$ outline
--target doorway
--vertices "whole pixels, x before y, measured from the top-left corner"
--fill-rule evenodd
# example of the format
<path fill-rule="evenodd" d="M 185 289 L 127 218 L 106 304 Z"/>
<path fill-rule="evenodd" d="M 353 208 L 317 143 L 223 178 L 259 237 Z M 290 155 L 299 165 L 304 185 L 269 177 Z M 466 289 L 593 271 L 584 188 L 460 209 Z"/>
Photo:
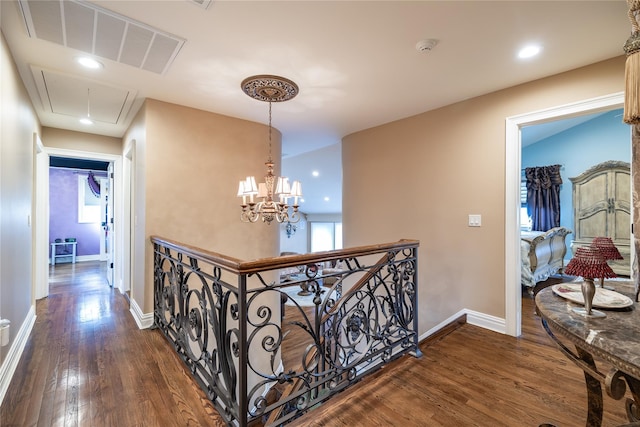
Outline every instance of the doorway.
<path fill-rule="evenodd" d="M 97 162 L 106 164 L 107 168 L 104 173 L 104 177 L 108 182 L 108 192 L 109 196 L 104 199 L 106 204 L 102 209 L 98 198 L 97 210 L 99 219 L 98 225 L 100 237 L 97 245 L 104 245 L 105 251 L 104 255 L 97 254 L 96 259 L 101 259 L 108 264 L 107 277 L 110 285 L 118 288 L 123 293 L 129 289 L 129 280 L 128 275 L 123 274 L 126 260 L 123 254 L 123 247 L 125 243 L 125 235 L 114 226 L 120 224 L 124 227 L 128 227 L 128 216 L 124 215 L 122 187 L 129 188 L 123 185 L 122 160 L 121 156 L 72 150 L 43 147 L 44 154 L 52 158 L 60 158 L 72 160 L 76 162 Z M 36 198 L 49 193 L 49 177 L 48 168 L 45 174 L 42 169 L 38 169 L 36 192 Z M 48 250 L 49 244 L 49 232 L 42 227 L 36 229 L 36 236 L 35 241 L 38 253 Z M 38 281 L 36 293 L 38 299 L 48 296 L 48 281 Z M 45 271 L 48 271 L 49 256 L 38 262 L 44 264 Z M 81 205 L 79 199 L 76 205 L 79 210 Z M 43 269 L 43 266 L 38 265 L 37 269 Z M 73 236 L 62 237 L 58 238 L 73 238 Z"/>
<path fill-rule="evenodd" d="M 541 124 L 555 120 L 575 117 L 580 115 L 607 111 L 622 107 L 624 103 L 624 92 L 614 94 L 521 115 L 506 118 L 506 143 L 505 150 L 506 156 L 505 175 L 505 285 L 505 333 L 514 336 L 521 336 L 522 301 L 522 290 L 520 284 L 520 268 L 521 264 L 520 243 L 520 188 L 522 161 L 521 157 L 522 149 L 521 131 L 523 127 Z"/>

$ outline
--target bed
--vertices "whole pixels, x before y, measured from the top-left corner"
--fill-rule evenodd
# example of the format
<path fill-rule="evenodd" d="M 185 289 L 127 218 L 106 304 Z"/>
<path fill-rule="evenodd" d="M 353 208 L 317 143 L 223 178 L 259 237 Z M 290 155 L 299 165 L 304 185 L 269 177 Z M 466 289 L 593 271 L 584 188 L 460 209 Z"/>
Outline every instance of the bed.
<path fill-rule="evenodd" d="M 566 241 L 565 237 L 573 232 L 565 227 L 555 227 L 545 232 L 539 231 L 521 231 L 521 258 L 522 262 L 521 273 L 521 285 L 532 289 L 538 282 L 543 281 L 558 272 L 562 272 L 564 264 L 564 257 L 567 251 Z"/>

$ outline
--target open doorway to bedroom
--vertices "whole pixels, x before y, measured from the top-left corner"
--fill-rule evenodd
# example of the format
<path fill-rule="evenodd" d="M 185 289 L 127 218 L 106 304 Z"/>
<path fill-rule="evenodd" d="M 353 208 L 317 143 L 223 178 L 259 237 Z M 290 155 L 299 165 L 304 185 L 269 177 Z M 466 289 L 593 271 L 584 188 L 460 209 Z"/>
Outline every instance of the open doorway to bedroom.
<path fill-rule="evenodd" d="M 128 185 L 124 185 L 124 181 L 129 179 L 122 156 L 110 154 L 89 152 L 43 146 L 40 139 L 36 138 L 37 152 L 36 183 L 35 250 L 38 255 L 36 262 L 37 278 L 35 288 L 36 299 L 47 297 L 49 293 L 49 269 L 62 262 L 73 264 L 74 257 L 77 264 L 86 261 L 103 265 L 105 285 L 111 285 L 126 294 L 130 285 L 128 252 L 130 237 L 130 217 L 124 202 L 128 196 Z M 62 204 L 65 210 L 60 220 L 56 207 Z M 63 194 L 58 191 L 68 192 Z"/>
<path fill-rule="evenodd" d="M 522 181 L 520 223 L 523 262 L 522 275 L 522 285 L 530 291 L 537 289 L 551 276 L 562 272 L 577 247 L 587 245 L 597 236 L 611 238 L 625 259 L 610 263 L 617 275 L 630 276 L 630 249 L 631 199 L 630 172 L 631 154 L 629 126 L 622 121 L 623 108 L 608 110 L 521 127 L 521 165 Z M 528 252 L 533 261 L 529 262 L 524 252 Z M 552 249 L 547 257 L 547 248 L 550 244 Z M 536 250 L 543 256 L 536 257 Z M 535 248 L 539 241 L 541 248 Z"/>
<path fill-rule="evenodd" d="M 78 158 L 51 156 L 49 171 L 49 243 L 51 247 L 50 260 L 51 265 L 89 261 L 99 261 L 107 264 L 112 251 L 112 201 L 110 171 L 113 167 L 111 162 Z M 113 286 L 113 274 L 107 274 L 108 283 Z M 107 266 L 107 271 L 112 270 Z"/>
<path fill-rule="evenodd" d="M 521 221 L 522 203 L 521 193 L 522 171 L 525 166 L 525 155 L 526 145 L 527 128 L 535 129 L 536 126 L 559 121 L 593 114 L 591 119 L 604 118 L 608 114 L 617 115 L 611 111 L 622 108 L 624 97 L 623 92 L 610 95 L 507 118 L 506 123 L 506 175 L 505 252 L 505 332 L 516 337 L 521 334 L 522 300 L 521 274 L 522 270 L 522 259 L 520 238 L 521 228 L 527 221 Z M 562 174 L 563 184 L 571 194 L 571 182 L 568 178 L 573 176 L 574 171 L 567 171 L 568 160 L 545 159 L 554 164 L 564 165 L 565 170 Z M 567 151 L 574 157 L 588 155 L 587 150 L 582 144 Z M 629 127 L 626 125 L 626 151 L 631 154 L 631 137 Z M 570 255 L 571 234 L 566 238 L 568 255 Z M 570 208 L 567 213 L 572 219 L 574 209 Z M 608 142 L 600 140 L 596 143 L 607 146 Z M 581 142 L 579 136 L 576 131 L 577 143 Z M 574 126 L 570 126 L 559 134 L 567 131 Z M 547 144 L 554 145 L 551 139 Z M 582 132 L 583 140 L 585 133 L 583 128 Z M 621 118 L 616 118 L 621 122 Z"/>

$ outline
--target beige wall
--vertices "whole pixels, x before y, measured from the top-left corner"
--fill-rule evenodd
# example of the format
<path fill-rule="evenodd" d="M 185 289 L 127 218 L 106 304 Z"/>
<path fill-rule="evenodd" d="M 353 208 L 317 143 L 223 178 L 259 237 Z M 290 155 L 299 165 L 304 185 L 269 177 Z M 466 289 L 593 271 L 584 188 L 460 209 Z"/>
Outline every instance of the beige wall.
<path fill-rule="evenodd" d="M 419 239 L 421 243 L 419 251 L 419 330 L 421 334 L 465 308 L 501 318 L 505 318 L 505 286 L 521 286 L 517 283 L 505 284 L 505 118 L 512 116 L 624 91 L 624 56 L 586 67 L 483 96 L 346 136 L 343 140 L 343 226 L 345 247 L 393 241 L 403 238 Z M 468 214 L 482 214 L 481 228 L 468 228 Z"/>
<path fill-rule="evenodd" d="M 104 154 L 117 155 L 122 155 L 122 139 L 118 138 L 60 129 L 47 127 L 42 127 L 42 137 L 43 145 L 47 147 Z"/>
<path fill-rule="evenodd" d="M 32 232 L 31 225 L 34 217 L 33 204 L 34 133 L 40 133 L 39 122 L 9 52 L 4 36 L 0 36 L 0 90 L 1 96 L 0 117 L 0 317 L 11 321 L 9 345 L 0 348 L 0 364 L 3 362 L 30 310 L 35 303 L 32 279 Z M 0 377 L 0 382 L 6 379 Z"/>
<path fill-rule="evenodd" d="M 136 119 L 134 128 L 138 129 L 138 137 L 129 132 L 125 139 L 125 145 L 135 138 L 136 168 L 136 175 L 134 211 L 138 219 L 135 226 L 136 254 L 140 254 L 141 245 L 145 246 L 144 312 L 151 312 L 153 307 L 153 251 L 148 237 L 154 235 L 182 242 L 193 246 L 246 260 L 277 256 L 279 249 L 279 226 L 260 223 L 248 224 L 240 222 L 240 200 L 236 195 L 239 180 L 250 174 L 260 178 L 266 173 L 265 163 L 268 153 L 268 131 L 265 125 L 154 100 L 146 100 L 143 114 Z M 273 159 L 280 159 L 280 133 L 274 130 Z M 137 300 L 141 295 L 135 290 L 134 295 Z M 134 289 L 141 277 L 137 274 Z M 140 241 L 144 227 L 144 244 Z"/>

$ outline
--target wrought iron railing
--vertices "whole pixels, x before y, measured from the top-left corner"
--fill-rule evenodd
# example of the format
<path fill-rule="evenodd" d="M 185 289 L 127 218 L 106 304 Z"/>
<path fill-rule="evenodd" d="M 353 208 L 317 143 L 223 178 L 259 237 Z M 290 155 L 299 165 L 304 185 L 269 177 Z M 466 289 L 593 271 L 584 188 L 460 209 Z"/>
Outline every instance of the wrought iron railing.
<path fill-rule="evenodd" d="M 282 425 L 296 418 L 386 363 L 407 353 L 418 356 L 417 261 L 418 242 L 412 240 L 304 255 L 292 255 L 247 262 L 152 236 L 154 248 L 154 324 L 164 333 L 208 397 L 229 425 Z"/>

